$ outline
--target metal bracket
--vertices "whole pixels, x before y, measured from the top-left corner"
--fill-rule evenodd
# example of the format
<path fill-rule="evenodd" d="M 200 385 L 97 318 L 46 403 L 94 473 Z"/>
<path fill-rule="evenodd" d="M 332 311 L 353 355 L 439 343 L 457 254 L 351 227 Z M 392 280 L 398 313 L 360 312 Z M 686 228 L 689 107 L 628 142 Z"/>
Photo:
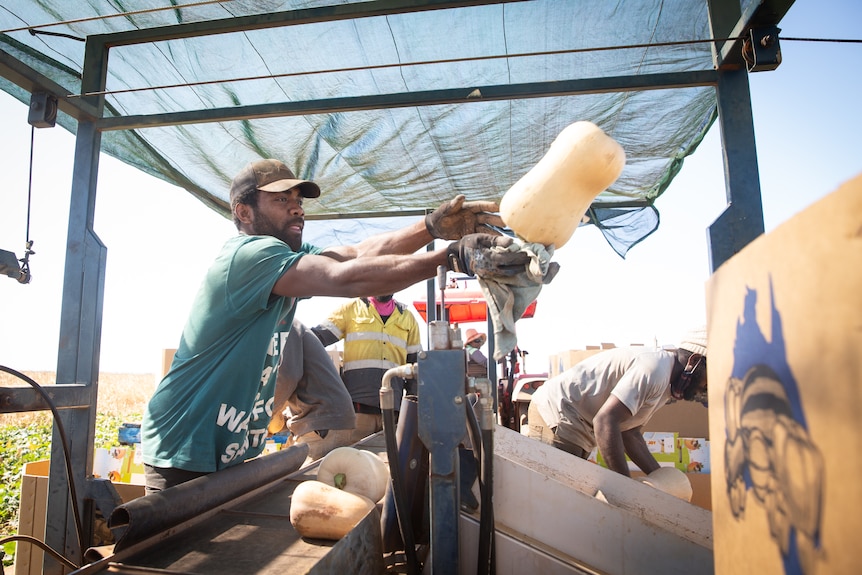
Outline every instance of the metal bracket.
<path fill-rule="evenodd" d="M 39 128 L 54 127 L 56 123 L 58 108 L 58 101 L 56 97 L 46 92 L 33 92 L 31 96 L 28 118 L 28 123 L 35 127 Z"/>
<path fill-rule="evenodd" d="M 779 39 L 780 29 L 776 25 L 758 28 L 752 28 L 749 32 L 749 38 L 743 42 L 742 54 L 749 72 L 768 71 L 776 69 L 781 62 L 781 55 Z"/>

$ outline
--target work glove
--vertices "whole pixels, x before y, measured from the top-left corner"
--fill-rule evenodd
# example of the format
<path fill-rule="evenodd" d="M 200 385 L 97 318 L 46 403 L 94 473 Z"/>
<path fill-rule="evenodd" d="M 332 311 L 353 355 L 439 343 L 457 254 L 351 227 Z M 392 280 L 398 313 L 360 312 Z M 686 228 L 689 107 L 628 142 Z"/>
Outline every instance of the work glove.
<path fill-rule="evenodd" d="M 443 204 L 425 217 L 425 226 L 429 233 L 436 239 L 459 240 L 470 234 L 481 233 L 499 235 L 498 231 L 493 228 L 504 228 L 505 224 L 499 214 L 495 213 L 499 211 L 499 206 L 496 202 L 486 201 L 465 201 L 465 196 L 461 194 Z"/>
<path fill-rule="evenodd" d="M 513 243 L 514 239 L 508 236 L 477 233 L 468 235 L 458 241 L 451 243 L 447 248 L 447 259 L 449 269 L 455 272 L 462 273 L 472 276 L 488 277 L 499 276 L 513 276 L 526 271 L 526 267 L 530 262 L 530 257 L 527 253 L 520 251 L 515 252 L 505 249 Z"/>

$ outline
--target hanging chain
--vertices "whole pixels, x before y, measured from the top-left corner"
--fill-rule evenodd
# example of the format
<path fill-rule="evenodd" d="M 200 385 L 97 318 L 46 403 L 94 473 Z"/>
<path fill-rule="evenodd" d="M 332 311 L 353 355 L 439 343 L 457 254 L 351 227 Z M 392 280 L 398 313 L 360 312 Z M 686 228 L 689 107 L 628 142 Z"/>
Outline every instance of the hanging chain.
<path fill-rule="evenodd" d="M 19 283 L 25 284 L 30 282 L 31 278 L 29 263 L 30 256 L 36 253 L 32 250 L 33 242 L 30 238 L 30 225 L 32 198 L 33 162 L 34 152 L 35 126 L 31 126 L 30 156 L 29 167 L 27 208 L 24 256 L 19 260 L 21 263 L 21 269 L 18 279 Z"/>

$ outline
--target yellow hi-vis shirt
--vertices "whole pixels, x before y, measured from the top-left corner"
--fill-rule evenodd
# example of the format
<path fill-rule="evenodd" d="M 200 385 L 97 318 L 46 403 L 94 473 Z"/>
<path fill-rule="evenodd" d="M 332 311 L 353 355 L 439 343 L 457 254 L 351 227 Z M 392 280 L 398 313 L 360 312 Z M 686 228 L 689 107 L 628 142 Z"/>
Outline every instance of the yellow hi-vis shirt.
<path fill-rule="evenodd" d="M 388 370 L 416 360 L 415 355 L 422 351 L 419 327 L 414 316 L 404 304 L 397 301 L 393 312 L 384 324 L 375 307 L 366 298 L 356 298 L 336 309 L 327 320 L 313 329 L 326 346 L 343 339 L 344 343 L 342 377 L 353 401 L 369 406 L 379 407 L 379 393 L 384 373 Z M 400 378 L 393 378 L 391 383 L 396 399 L 396 411 L 400 406 L 400 398 L 403 393 L 404 381 Z"/>

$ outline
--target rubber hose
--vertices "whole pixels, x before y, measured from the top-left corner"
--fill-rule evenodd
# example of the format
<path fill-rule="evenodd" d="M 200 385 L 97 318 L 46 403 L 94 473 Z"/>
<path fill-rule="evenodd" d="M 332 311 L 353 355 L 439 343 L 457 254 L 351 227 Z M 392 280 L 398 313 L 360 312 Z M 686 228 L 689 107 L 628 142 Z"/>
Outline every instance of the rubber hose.
<path fill-rule="evenodd" d="M 481 478 L 482 468 L 482 459 L 481 432 L 478 420 L 473 405 L 471 401 L 465 401 L 468 427 L 467 428 L 473 449 L 480 478 L 479 483 L 480 493 L 483 488 L 483 482 Z"/>
<path fill-rule="evenodd" d="M 482 575 L 494 573 L 494 526 L 493 493 L 493 429 L 488 430 L 482 430 L 483 446 L 482 444 L 483 462 L 481 469 L 482 481 L 479 541 L 479 550 L 477 574 Z"/>
<path fill-rule="evenodd" d="M 412 575 L 416 575 L 420 573 L 410 517 L 410 512 L 407 508 L 404 498 L 404 488 L 401 477 L 396 436 L 396 429 L 394 415 L 394 409 L 382 409 L 383 428 L 392 483 L 393 494 L 399 526 L 404 544 L 407 564 L 407 572 Z"/>

